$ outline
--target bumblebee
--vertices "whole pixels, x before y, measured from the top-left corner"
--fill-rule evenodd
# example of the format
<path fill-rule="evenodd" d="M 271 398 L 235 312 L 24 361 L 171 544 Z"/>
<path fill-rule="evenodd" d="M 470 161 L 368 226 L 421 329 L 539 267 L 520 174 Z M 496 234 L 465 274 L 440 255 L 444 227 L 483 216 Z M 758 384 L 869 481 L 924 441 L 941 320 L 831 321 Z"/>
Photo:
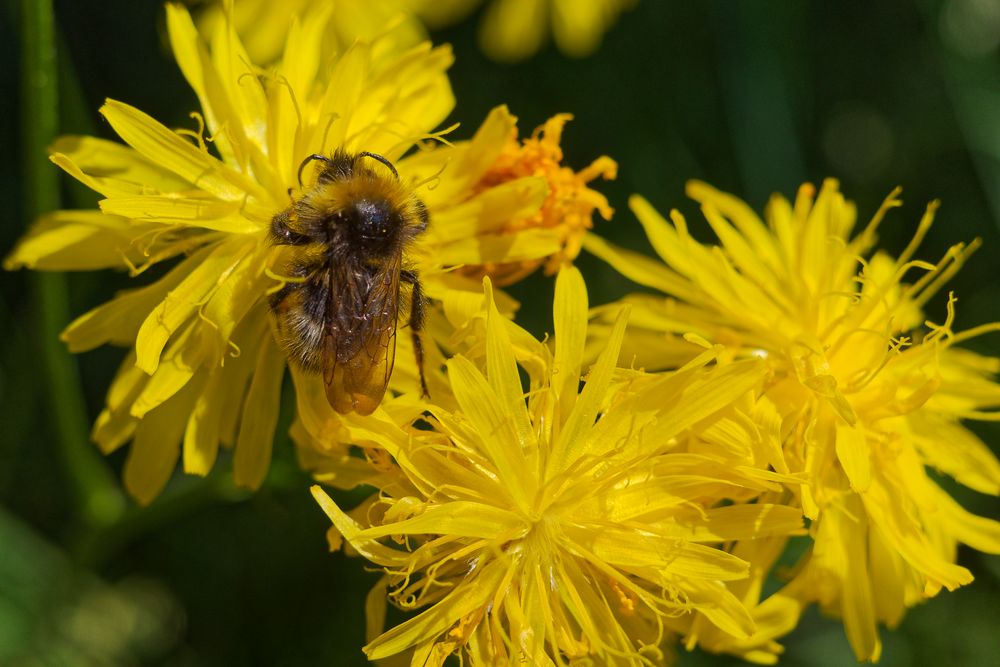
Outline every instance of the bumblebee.
<path fill-rule="evenodd" d="M 423 393 L 427 394 L 423 370 L 423 350 L 420 337 L 424 311 L 424 296 L 417 274 L 403 264 L 406 251 L 428 224 L 427 208 L 400 180 L 394 165 L 383 156 L 368 152 L 350 153 L 339 149 L 330 157 L 313 153 L 299 165 L 299 183 L 306 164 L 320 162 L 316 182 L 285 210 L 272 217 L 269 238 L 274 244 L 291 247 L 283 272 L 288 281 L 271 296 L 269 304 L 276 323 L 277 340 L 291 362 L 307 373 L 322 374 L 328 402 L 339 413 L 371 414 L 382 401 L 393 368 L 397 327 L 401 301 L 409 308 L 408 319 Z"/>

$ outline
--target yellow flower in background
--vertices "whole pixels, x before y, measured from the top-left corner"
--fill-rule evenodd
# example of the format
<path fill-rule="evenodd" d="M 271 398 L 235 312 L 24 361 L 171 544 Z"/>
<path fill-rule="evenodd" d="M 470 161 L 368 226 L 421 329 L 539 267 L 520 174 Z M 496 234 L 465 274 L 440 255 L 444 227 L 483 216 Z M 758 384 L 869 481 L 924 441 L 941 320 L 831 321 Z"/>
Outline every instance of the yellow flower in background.
<path fill-rule="evenodd" d="M 343 53 L 358 39 L 376 41 L 376 50 L 395 53 L 417 45 L 427 37 L 425 31 L 412 12 L 412 0 L 287 0 L 283 2 L 268 0 L 239 0 L 226 7 L 224 0 L 198 0 L 189 4 L 203 5 L 197 15 L 197 22 L 201 32 L 211 34 L 227 22 L 227 11 L 231 12 L 232 23 L 252 62 L 259 64 L 273 63 L 283 56 L 290 28 L 297 19 L 306 24 L 318 22 L 323 26 L 323 48 L 326 53 Z"/>
<path fill-rule="evenodd" d="M 634 5 L 636 0 L 489 0 L 480 25 L 480 43 L 483 50 L 490 58 L 505 62 L 514 62 L 526 59 L 538 52 L 546 40 L 550 30 L 560 51 L 572 57 L 586 57 L 598 49 L 604 34 L 612 27 L 621 13 Z M 416 11 L 432 26 L 444 25 L 463 18 L 470 13 L 477 0 L 423 0 L 416 3 Z"/>
<path fill-rule="evenodd" d="M 991 553 L 1000 553 L 1000 522 L 968 514 L 928 473 L 935 469 L 980 492 L 1000 493 L 1000 465 L 987 446 L 960 422 L 964 419 L 998 419 L 1000 387 L 993 379 L 1000 362 L 956 347 L 969 338 L 999 327 L 991 325 L 956 334 L 952 297 L 943 323 L 923 322 L 922 307 L 961 266 L 978 244 L 953 246 L 936 265 L 913 259 L 932 222 L 937 203 L 930 204 L 911 242 L 897 259 L 875 250 L 876 232 L 886 213 L 900 204 L 895 191 L 864 229 L 854 235 L 855 209 L 828 180 L 818 194 L 806 184 L 794 202 L 773 196 L 763 222 L 744 202 L 696 181 L 687 187 L 721 242 L 715 247 L 694 241 L 682 216 L 674 210 L 668 223 L 641 197 L 630 203 L 663 263 L 616 247 L 592 235 L 585 238 L 585 247 L 637 282 L 668 296 L 635 295 L 625 299 L 633 308 L 636 336 L 625 354 L 639 353 L 638 363 L 654 368 L 675 367 L 699 351 L 680 336 L 689 333 L 726 346 L 732 358 L 760 358 L 772 371 L 763 397 L 777 409 L 772 421 L 780 425 L 785 472 L 806 474 L 797 500 L 812 523 L 813 546 L 787 586 L 773 597 L 775 605 L 816 603 L 841 618 L 858 659 L 877 660 L 881 649 L 876 623 L 898 624 L 907 608 L 925 598 L 972 581 L 971 573 L 955 563 L 957 542 Z M 607 333 L 615 305 L 594 313 Z M 735 648 L 716 641 L 715 650 Z"/>
<path fill-rule="evenodd" d="M 765 377 L 765 365 L 756 359 L 716 366 L 719 349 L 709 349 L 681 371 L 656 377 L 614 368 L 628 314 L 619 315 L 606 351 L 588 373 L 580 390 L 587 315 L 587 291 L 578 270 L 568 267 L 558 274 L 554 307 L 554 346 L 552 350 L 500 314 L 494 305 L 488 279 L 484 336 L 477 359 L 456 355 L 446 363 L 456 406 L 450 410 L 430 402 L 423 429 L 384 430 L 379 439 L 395 476 L 369 501 L 348 515 L 317 486 L 313 493 L 343 538 L 357 553 L 386 571 L 368 601 L 369 643 L 363 650 L 371 661 L 410 652 L 413 665 L 441 665 L 450 654 L 462 654 L 473 664 L 561 664 L 581 659 L 611 665 L 662 663 L 674 618 L 697 614 L 734 638 L 746 638 L 756 630 L 750 615 L 722 583 L 747 577 L 748 563 L 710 545 L 787 534 L 801 528 L 801 511 L 788 506 L 745 502 L 768 490 L 778 492 L 780 476 L 704 453 L 683 452 L 679 443 L 694 440 L 734 418 L 735 403 L 755 390 Z M 395 605 L 419 614 L 375 637 L 384 624 L 386 592 Z M 529 378 L 526 394 L 518 365 Z"/>
<path fill-rule="evenodd" d="M 301 16 L 304 22 L 321 22 L 325 27 L 325 47 L 331 51 L 344 51 L 358 38 L 372 40 L 379 36 L 378 47 L 383 52 L 395 52 L 417 44 L 427 36 L 421 21 L 434 29 L 454 24 L 468 17 L 484 0 L 290 0 L 281 4 L 264 0 L 241 0 L 232 4 L 233 23 L 253 62 L 261 64 L 274 62 L 282 57 L 288 31 L 295 17 Z M 531 57 L 541 49 L 551 34 L 559 50 L 570 57 L 581 58 L 590 55 L 599 48 L 604 34 L 615 24 L 620 14 L 634 6 L 637 0 L 488 0 L 479 28 L 479 42 L 484 53 L 492 59 L 503 62 L 517 62 Z M 199 13 L 199 26 L 210 32 L 226 21 L 225 0 L 193 0 L 207 7 Z"/>

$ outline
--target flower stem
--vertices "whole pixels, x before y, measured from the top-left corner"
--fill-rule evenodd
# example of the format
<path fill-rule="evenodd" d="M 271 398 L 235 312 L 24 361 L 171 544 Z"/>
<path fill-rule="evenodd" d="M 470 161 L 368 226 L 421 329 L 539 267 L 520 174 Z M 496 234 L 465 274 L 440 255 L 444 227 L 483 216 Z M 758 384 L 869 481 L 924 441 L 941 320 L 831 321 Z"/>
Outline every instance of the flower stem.
<path fill-rule="evenodd" d="M 87 438 L 89 426 L 76 365 L 59 341 L 59 333 L 68 321 L 68 290 L 65 275 L 34 273 L 31 277 L 32 296 L 38 315 L 38 345 L 48 387 L 51 421 L 67 481 L 71 489 L 81 528 L 87 529 L 113 522 L 124 509 L 124 500 L 111 473 Z M 59 198 L 58 174 L 47 159 L 47 147 L 56 136 L 59 125 L 57 77 L 57 53 L 51 0 L 21 0 L 23 166 L 25 215 L 29 222 L 41 214 L 58 206 Z"/>

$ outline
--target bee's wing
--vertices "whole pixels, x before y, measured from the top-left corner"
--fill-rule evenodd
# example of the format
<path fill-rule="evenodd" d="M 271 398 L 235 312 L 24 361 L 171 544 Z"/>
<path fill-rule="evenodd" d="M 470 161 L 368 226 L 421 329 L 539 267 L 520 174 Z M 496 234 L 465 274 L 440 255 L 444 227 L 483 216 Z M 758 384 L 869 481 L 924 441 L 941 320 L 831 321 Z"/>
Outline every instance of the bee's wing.
<path fill-rule="evenodd" d="M 340 413 L 356 412 L 364 416 L 374 411 L 382 401 L 394 364 L 399 297 L 400 257 L 396 257 L 376 268 L 370 267 L 330 271 L 330 303 L 327 310 L 330 320 L 324 339 L 323 372 L 328 402 Z"/>

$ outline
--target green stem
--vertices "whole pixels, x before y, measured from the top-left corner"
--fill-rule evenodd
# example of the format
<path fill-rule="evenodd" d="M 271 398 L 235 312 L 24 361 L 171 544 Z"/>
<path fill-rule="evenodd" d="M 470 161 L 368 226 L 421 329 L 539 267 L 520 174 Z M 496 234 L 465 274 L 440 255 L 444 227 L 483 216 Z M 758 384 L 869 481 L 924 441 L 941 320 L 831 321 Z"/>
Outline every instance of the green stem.
<path fill-rule="evenodd" d="M 68 293 L 66 277 L 60 274 L 32 274 L 32 296 L 39 315 L 39 345 L 49 391 L 48 405 L 68 483 L 73 491 L 74 501 L 83 528 L 105 525 L 115 520 L 124 508 L 123 498 L 111 473 L 93 446 L 88 442 L 89 422 L 81 393 L 77 367 L 57 338 L 68 320 Z M 59 206 L 59 187 L 57 170 L 48 162 L 46 149 L 58 132 L 57 54 L 51 0 L 21 0 L 22 69 L 22 117 L 24 196 L 25 214 L 29 222 L 41 214 Z"/>

